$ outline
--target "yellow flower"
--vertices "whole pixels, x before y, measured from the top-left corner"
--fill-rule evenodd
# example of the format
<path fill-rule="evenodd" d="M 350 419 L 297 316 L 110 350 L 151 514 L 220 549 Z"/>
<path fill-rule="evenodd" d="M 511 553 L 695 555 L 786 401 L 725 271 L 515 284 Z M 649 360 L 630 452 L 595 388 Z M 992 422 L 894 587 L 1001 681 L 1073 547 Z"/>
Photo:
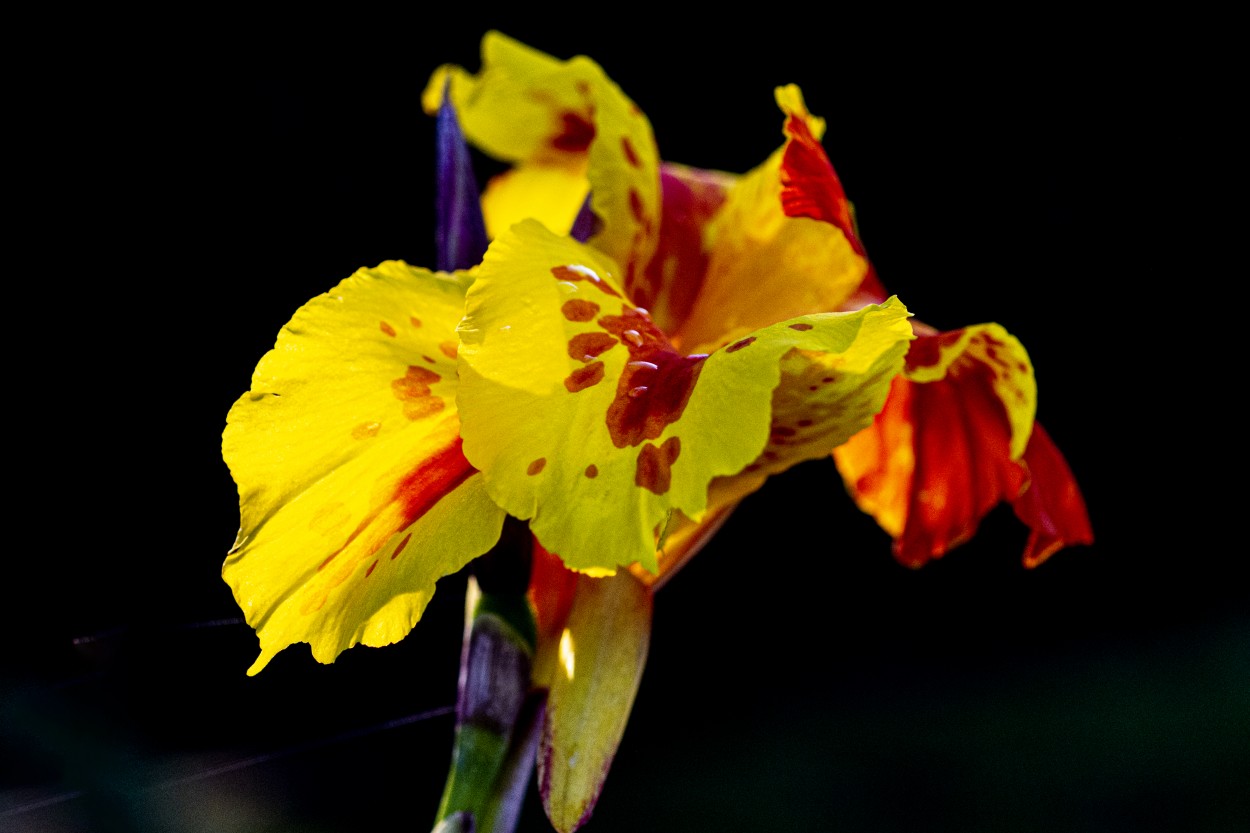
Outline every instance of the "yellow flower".
<path fill-rule="evenodd" d="M 514 167 L 490 182 L 480 201 L 491 246 L 480 264 L 463 272 L 435 272 L 395 261 L 362 270 L 296 312 L 229 415 L 222 448 L 240 491 L 241 529 L 222 573 L 261 641 L 255 674 L 280 650 L 302 640 L 323 663 L 354 644 L 384 645 L 404 637 L 418 620 L 439 578 L 456 572 L 497 543 L 506 514 L 527 521 L 537 543 L 529 592 L 539 633 L 532 685 L 549 691 L 537 763 L 544 804 L 556 829 L 573 830 L 590 814 L 625 725 L 646 658 L 652 592 L 700 547 L 741 500 L 773 474 L 863 437 L 902 376 L 914 332 L 903 304 L 884 295 L 850 223 L 849 203 L 822 178 L 821 121 L 807 112 L 797 87 L 776 90 L 786 127 L 785 143 L 759 167 L 741 176 L 661 164 L 649 122 L 599 66 L 585 56 L 562 62 L 493 32 L 484 37 L 481 73 L 443 66 L 431 78 L 422 101 L 431 115 L 449 95 L 468 141 Z M 886 490 L 871 490 L 861 455 L 837 459 L 863 506 L 885 518 Z"/>

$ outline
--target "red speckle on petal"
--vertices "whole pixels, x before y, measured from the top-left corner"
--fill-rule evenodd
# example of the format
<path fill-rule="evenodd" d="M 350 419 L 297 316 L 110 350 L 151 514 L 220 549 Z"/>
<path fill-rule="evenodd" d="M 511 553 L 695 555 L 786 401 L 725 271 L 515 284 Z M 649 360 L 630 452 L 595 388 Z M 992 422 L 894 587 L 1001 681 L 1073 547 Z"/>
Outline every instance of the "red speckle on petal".
<path fill-rule="evenodd" d="M 418 328 L 422 327 L 422 323 L 420 319 L 414 316 L 410 317 L 410 324 L 415 328 Z"/>
<path fill-rule="evenodd" d="M 727 353 L 735 352 L 748 346 L 756 341 L 756 337 L 752 336 L 740 340 L 725 348 Z"/>
<path fill-rule="evenodd" d="M 430 364 L 435 364 L 437 360 L 427 355 L 421 355 L 423 360 Z"/>
<path fill-rule="evenodd" d="M 378 562 L 374 560 L 366 571 L 366 578 L 370 576 L 377 566 Z"/>
<path fill-rule="evenodd" d="M 606 333 L 594 331 L 576 335 L 568 341 L 568 354 L 571 358 L 585 362 L 589 362 L 613 347 L 618 343 L 616 339 Z"/>
<path fill-rule="evenodd" d="M 542 471 L 546 464 L 546 458 L 537 458 L 529 464 L 526 471 L 527 475 L 532 476 L 536 475 Z"/>
<path fill-rule="evenodd" d="M 642 223 L 645 217 L 644 206 L 641 197 L 635 189 L 631 188 L 629 192 L 629 201 L 631 213 L 637 222 Z"/>
<path fill-rule="evenodd" d="M 666 426 L 678 420 L 684 411 L 705 361 L 706 355 L 684 356 L 675 351 L 666 337 L 645 312 L 627 306 L 619 316 L 603 316 L 598 322 L 604 329 L 622 339 L 629 351 L 629 359 L 619 380 L 616 393 L 606 415 L 606 421 L 615 447 L 637 446 L 646 440 L 658 438 Z"/>
<path fill-rule="evenodd" d="M 379 327 L 381 331 L 388 336 L 393 338 L 397 335 L 396 331 L 392 325 L 385 321 L 381 321 Z"/>
<path fill-rule="evenodd" d="M 563 303 L 562 312 L 567 320 L 575 322 L 587 322 L 593 320 L 600 310 L 599 304 L 583 299 L 572 299 Z"/>
<path fill-rule="evenodd" d="M 390 558 L 393 560 L 399 556 L 405 548 L 412 537 L 412 533 L 408 533 L 400 542 L 392 553 Z"/>
<path fill-rule="evenodd" d="M 575 369 L 564 381 L 565 388 L 571 393 L 576 393 L 593 386 L 604 378 L 604 362 L 595 362 L 584 367 Z"/>
<path fill-rule="evenodd" d="M 789 328 L 798 331 L 807 331 L 813 329 L 813 325 L 803 322 L 790 325 Z"/>
<path fill-rule="evenodd" d="M 592 479 L 598 476 L 599 471 L 596 465 L 590 464 L 585 470 L 585 476 Z"/>
<path fill-rule="evenodd" d="M 771 435 L 779 437 L 791 437 L 797 435 L 797 430 L 786 426 L 776 426 L 771 428 L 770 433 Z"/>
<path fill-rule="evenodd" d="M 621 139 L 622 150 L 629 164 L 635 168 L 640 168 L 641 164 L 636 152 L 628 136 L 626 136 Z"/>
<path fill-rule="evenodd" d="M 809 427 L 814 424 L 812 419 L 802 419 L 797 422 L 798 427 Z"/>
<path fill-rule="evenodd" d="M 619 293 L 610 285 L 605 282 L 597 274 L 587 267 L 576 265 L 563 265 L 552 268 L 551 272 L 557 280 L 574 282 L 587 281 L 606 294 L 616 297 L 620 297 Z"/>
<path fill-rule="evenodd" d="M 578 114 L 569 112 L 561 113 L 562 130 L 550 141 L 553 147 L 561 151 L 578 153 L 586 151 L 594 138 L 596 131 L 594 124 Z"/>
<path fill-rule="evenodd" d="M 674 436 L 668 439 L 659 447 L 649 443 L 643 446 L 638 455 L 635 480 L 635 484 L 658 495 L 666 494 L 671 485 L 671 467 L 680 454 L 681 443 L 679 438 Z"/>
<path fill-rule="evenodd" d="M 458 354 L 458 342 L 451 340 L 440 342 L 439 346 L 439 350 L 446 356 L 451 359 L 456 359 Z"/>

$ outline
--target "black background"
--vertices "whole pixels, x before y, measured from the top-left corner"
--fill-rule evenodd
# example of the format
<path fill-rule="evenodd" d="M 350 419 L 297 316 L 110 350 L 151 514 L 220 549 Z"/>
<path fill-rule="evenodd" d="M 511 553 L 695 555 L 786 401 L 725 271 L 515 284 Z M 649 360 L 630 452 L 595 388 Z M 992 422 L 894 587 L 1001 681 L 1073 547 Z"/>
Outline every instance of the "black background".
<path fill-rule="evenodd" d="M 393 258 L 433 263 L 433 124 L 418 104 L 428 74 L 443 61 L 477 69 L 479 35 L 493 26 L 557 56 L 592 55 L 650 117 L 664 159 L 733 172 L 753 167 L 782 142 L 773 87 L 795 81 L 829 125 L 824 144 L 858 210 L 863 238 L 884 282 L 922 319 L 941 328 L 998 320 L 1030 349 L 1040 386 L 1039 417 L 1068 458 L 1088 501 L 1097 543 L 1064 551 L 1035 571 L 1019 565 L 1026 532 L 1005 507 L 988 516 L 977 539 L 917 572 L 894 563 L 886 536 L 851 504 L 829 459 L 798 466 L 749 499 L 709 546 L 657 595 L 651 657 L 619 755 L 588 830 L 1077 831 L 1242 829 L 1250 819 L 1250 608 L 1219 504 L 1222 426 L 1206 417 L 1216 397 L 1195 380 L 1218 305 L 1204 306 L 1195 275 L 1165 262 L 1177 197 L 1169 190 L 1168 73 L 1156 49 L 1125 46 L 1126 35 L 1003 21 L 891 21 L 882 27 L 800 20 L 690 29 L 669 21 L 510 20 L 459 9 L 427 22 L 319 20 L 261 33 L 249 20 L 164 21 L 161 38 L 101 37 L 67 76 L 47 75 L 25 128 L 33 184 L 25 220 L 52 237 L 17 241 L 39 261 L 21 280 L 39 295 L 22 364 L 16 456 L 36 456 L 13 522 L 38 534 L 11 549 L 9 649 L 4 664 L 0 830 L 319 831 L 428 829 L 443 784 L 453 723 L 443 709 L 454 701 L 464 578 L 448 577 L 412 636 L 387 649 L 354 648 L 326 667 L 296 645 L 254 679 L 243 675 L 258 649 L 218 573 L 238 523 L 236 492 L 219 452 L 225 413 L 293 310 L 361 266 Z M 547 829 L 534 794 L 520 829 Z"/>

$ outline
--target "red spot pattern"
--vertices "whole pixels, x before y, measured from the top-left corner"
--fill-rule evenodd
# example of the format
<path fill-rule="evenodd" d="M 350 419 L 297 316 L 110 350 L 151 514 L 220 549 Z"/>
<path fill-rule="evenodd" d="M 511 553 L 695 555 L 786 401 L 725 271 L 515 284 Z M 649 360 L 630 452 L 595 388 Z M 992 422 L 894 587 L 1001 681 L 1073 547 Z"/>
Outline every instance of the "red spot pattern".
<path fill-rule="evenodd" d="M 422 321 L 418 318 L 413 315 L 410 319 L 411 325 L 415 328 L 419 328 L 423 326 Z"/>
<path fill-rule="evenodd" d="M 956 344 L 963 335 L 963 328 L 934 335 L 921 335 L 911 342 L 906 357 L 906 366 L 908 370 L 937 365 L 941 360 L 943 350 Z"/>
<path fill-rule="evenodd" d="M 617 340 L 605 332 L 592 331 L 575 335 L 568 342 L 568 354 L 571 358 L 585 362 L 591 361 L 617 344 Z"/>
<path fill-rule="evenodd" d="M 578 114 L 570 112 L 565 112 L 560 115 L 562 127 L 561 132 L 554 137 L 551 141 L 552 146 L 559 151 L 578 153 L 586 151 L 595 137 L 596 129 L 593 123 Z"/>
<path fill-rule="evenodd" d="M 529 464 L 526 471 L 527 475 L 532 476 L 536 475 L 542 471 L 546 463 L 546 458 L 537 458 Z"/>
<path fill-rule="evenodd" d="M 592 479 L 596 477 L 599 472 L 597 466 L 591 463 L 585 470 L 585 476 Z"/>
<path fill-rule="evenodd" d="M 370 576 L 377 567 L 378 562 L 375 560 L 369 567 L 366 572 L 366 578 Z"/>
<path fill-rule="evenodd" d="M 439 350 L 446 356 L 451 359 L 456 359 L 458 354 L 458 342 L 451 340 L 440 342 L 439 346 Z"/>
<path fill-rule="evenodd" d="M 562 312 L 567 320 L 575 322 L 587 322 L 593 320 L 600 310 L 599 304 L 583 299 L 572 299 L 563 303 Z"/>
<path fill-rule="evenodd" d="M 598 322 L 605 330 L 621 339 L 629 349 L 629 359 L 620 378 L 615 396 L 605 417 L 614 445 L 618 448 L 640 445 L 644 440 L 657 439 L 665 427 L 679 419 L 684 411 L 707 356 L 683 356 L 675 351 L 663 333 L 655 325 L 644 311 L 626 306 L 620 316 L 603 316 Z"/>
<path fill-rule="evenodd" d="M 576 393 L 593 386 L 604 379 L 604 362 L 595 362 L 584 367 L 575 369 L 564 381 L 565 388 L 571 393 Z"/>
<path fill-rule="evenodd" d="M 680 439 L 674 436 L 669 438 L 660 447 L 648 443 L 640 450 L 637 461 L 635 484 L 658 495 L 666 494 L 671 485 L 671 467 L 678 457 L 681 449 Z"/>
<path fill-rule="evenodd" d="M 807 323 L 802 322 L 793 324 L 788 328 L 798 331 L 807 331 L 813 329 L 813 325 Z"/>
<path fill-rule="evenodd" d="M 398 558 L 405 548 L 411 539 L 413 533 L 408 533 L 399 543 L 391 554 L 391 560 Z"/>
<path fill-rule="evenodd" d="M 396 330 L 387 322 L 383 320 L 384 321 L 380 321 L 379 329 L 386 335 L 393 338 L 397 336 Z"/>
<path fill-rule="evenodd" d="M 643 202 L 641 197 L 635 189 L 631 188 L 629 192 L 629 199 L 630 209 L 635 221 L 641 224 L 645 222 L 645 214 Z"/>
<path fill-rule="evenodd" d="M 752 336 L 740 340 L 725 348 L 727 353 L 735 352 L 748 346 L 756 341 L 756 337 Z"/>
<path fill-rule="evenodd" d="M 443 378 L 438 374 L 424 367 L 409 366 L 405 376 L 392 381 L 391 385 L 395 397 L 403 403 L 403 410 L 406 417 L 411 420 L 417 420 L 441 411 L 446 407 L 442 398 L 431 392 L 430 386 Z"/>
<path fill-rule="evenodd" d="M 633 168 L 641 168 L 641 163 L 637 154 L 628 136 L 624 136 L 621 140 L 622 149 L 627 161 Z"/>
<path fill-rule="evenodd" d="M 615 297 L 621 297 L 618 292 L 590 269 L 585 267 L 576 267 L 564 265 L 552 268 L 552 273 L 557 280 L 573 282 L 587 281 L 606 294 Z"/>

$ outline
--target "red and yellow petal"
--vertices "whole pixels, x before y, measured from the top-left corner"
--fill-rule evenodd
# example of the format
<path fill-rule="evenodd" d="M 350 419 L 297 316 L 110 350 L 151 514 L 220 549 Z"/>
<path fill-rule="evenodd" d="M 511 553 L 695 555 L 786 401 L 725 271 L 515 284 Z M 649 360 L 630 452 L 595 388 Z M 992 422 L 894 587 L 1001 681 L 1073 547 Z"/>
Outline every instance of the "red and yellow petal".
<path fill-rule="evenodd" d="M 838 355 L 848 368 L 875 367 L 878 360 L 900 363 L 911 332 L 905 308 L 895 301 L 855 313 L 829 313 L 783 322 L 749 335 L 709 355 L 679 353 L 644 312 L 627 301 L 616 281 L 617 266 L 598 252 L 529 222 L 518 225 L 491 246 L 468 296 L 467 314 L 462 327 L 460 405 L 466 456 L 485 473 L 492 497 L 513 516 L 529 520 L 537 538 L 574 570 L 609 569 L 638 562 L 654 573 L 657 541 L 675 511 L 700 521 L 707 506 L 708 485 L 714 478 L 739 472 L 759 456 L 769 439 L 773 393 L 782 379 L 783 358 L 793 351 Z M 848 371 L 844 380 L 848 391 L 861 383 Z"/>
<path fill-rule="evenodd" d="M 496 542 L 504 515 L 487 496 L 482 478 L 463 457 L 454 398 L 457 384 L 455 326 L 462 313 L 466 279 L 389 262 L 359 272 L 298 310 L 256 369 L 250 390 L 231 408 L 223 438 L 223 454 L 239 487 L 241 523 L 238 539 L 223 567 L 223 575 L 260 640 L 261 654 L 248 673 L 256 673 L 281 649 L 296 642 L 309 642 L 316 659 L 328 663 L 352 644 L 385 645 L 404 637 L 419 618 L 440 577 L 453 573 Z"/>
<path fill-rule="evenodd" d="M 708 352 L 756 329 L 809 312 L 842 309 L 865 279 L 870 265 L 844 229 L 823 216 L 788 214 L 785 195 L 796 190 L 783 166 L 796 142 L 789 135 L 787 143 L 760 166 L 740 178 L 702 233 L 709 258 L 697 297 L 672 337 L 684 349 Z M 787 110 L 787 131 L 794 131 L 796 122 L 819 132 L 820 121 L 806 115 L 805 121 Z M 778 91 L 778 103 L 794 108 L 798 88 L 787 96 Z"/>
<path fill-rule="evenodd" d="M 894 379 L 888 399 L 871 426 L 833 450 L 836 463 L 853 498 L 895 539 L 894 550 L 899 561 L 916 567 L 971 538 L 984 515 L 1000 502 L 1009 501 L 1036 532 L 1025 561 L 1035 563 L 1065 543 L 1080 543 L 1089 536 L 1078 491 L 1057 451 L 1041 436 L 1036 442 L 1037 472 L 1032 474 L 1025 450 L 1035 443 L 1036 387 L 1031 365 L 1021 344 L 998 325 L 989 324 L 919 337 L 910 347 L 905 374 Z M 1035 488 L 1032 498 L 1022 499 Z"/>

